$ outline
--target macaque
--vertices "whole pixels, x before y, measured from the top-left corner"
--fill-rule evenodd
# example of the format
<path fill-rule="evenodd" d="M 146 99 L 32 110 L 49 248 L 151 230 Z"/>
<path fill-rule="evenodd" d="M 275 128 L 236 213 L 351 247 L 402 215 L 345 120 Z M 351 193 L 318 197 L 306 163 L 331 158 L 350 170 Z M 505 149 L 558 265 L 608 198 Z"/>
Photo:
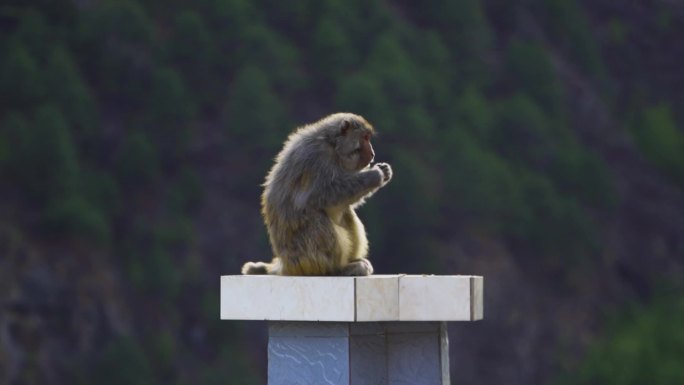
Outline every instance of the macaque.
<path fill-rule="evenodd" d="M 272 262 L 247 262 L 242 269 L 242 274 L 266 274 L 300 276 L 321 276 L 330 275 L 365 276 L 373 273 L 373 268 L 368 259 L 368 242 L 364 227 L 354 210 L 380 188 L 385 186 L 392 178 L 392 169 L 388 163 L 372 163 L 375 155 L 371 142 L 375 130 L 363 117 L 350 113 L 336 113 L 313 123 L 298 128 L 289 136 L 266 177 L 261 202 L 263 215 L 274 257 Z"/>

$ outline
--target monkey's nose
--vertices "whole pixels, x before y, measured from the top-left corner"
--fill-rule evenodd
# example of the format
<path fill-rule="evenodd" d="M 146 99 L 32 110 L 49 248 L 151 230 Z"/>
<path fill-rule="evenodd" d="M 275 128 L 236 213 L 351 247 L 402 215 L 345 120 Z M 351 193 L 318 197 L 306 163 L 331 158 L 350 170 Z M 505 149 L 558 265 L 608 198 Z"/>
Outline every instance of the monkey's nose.
<path fill-rule="evenodd" d="M 372 163 L 374 160 L 375 154 L 373 150 L 371 148 L 370 156 L 371 154 L 370 162 L 368 163 Z"/>

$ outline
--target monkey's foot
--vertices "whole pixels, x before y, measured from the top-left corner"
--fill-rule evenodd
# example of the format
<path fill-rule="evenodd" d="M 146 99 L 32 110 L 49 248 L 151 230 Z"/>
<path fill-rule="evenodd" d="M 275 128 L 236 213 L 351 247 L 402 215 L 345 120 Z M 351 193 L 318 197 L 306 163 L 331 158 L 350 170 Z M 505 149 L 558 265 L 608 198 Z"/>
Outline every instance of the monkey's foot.
<path fill-rule="evenodd" d="M 262 262 L 247 262 L 242 266 L 241 273 L 244 275 L 261 275 L 269 273 L 269 264 Z"/>
<path fill-rule="evenodd" d="M 373 274 L 373 268 L 370 262 L 364 258 L 354 260 L 342 268 L 341 275 L 348 276 L 367 276 Z"/>

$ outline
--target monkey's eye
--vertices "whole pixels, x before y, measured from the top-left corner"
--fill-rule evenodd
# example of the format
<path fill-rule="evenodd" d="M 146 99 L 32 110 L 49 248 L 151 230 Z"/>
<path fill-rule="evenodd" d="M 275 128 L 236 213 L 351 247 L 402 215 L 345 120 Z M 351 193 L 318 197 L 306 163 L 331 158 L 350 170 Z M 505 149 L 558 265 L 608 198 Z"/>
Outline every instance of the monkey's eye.
<path fill-rule="evenodd" d="M 363 140 L 365 141 L 369 141 L 370 139 L 370 135 L 371 134 L 367 133 L 363 135 Z"/>

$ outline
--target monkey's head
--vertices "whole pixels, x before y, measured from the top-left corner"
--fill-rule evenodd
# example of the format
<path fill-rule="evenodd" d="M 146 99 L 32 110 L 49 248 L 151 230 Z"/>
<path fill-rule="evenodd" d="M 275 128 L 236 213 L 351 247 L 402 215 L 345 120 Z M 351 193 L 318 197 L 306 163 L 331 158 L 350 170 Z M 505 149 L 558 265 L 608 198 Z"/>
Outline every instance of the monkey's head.
<path fill-rule="evenodd" d="M 371 139 L 375 129 L 364 119 L 357 115 L 349 114 L 343 117 L 337 125 L 334 141 L 334 147 L 336 155 L 342 168 L 348 171 L 358 171 L 368 166 L 373 160 L 375 155 L 371 144 Z"/>

